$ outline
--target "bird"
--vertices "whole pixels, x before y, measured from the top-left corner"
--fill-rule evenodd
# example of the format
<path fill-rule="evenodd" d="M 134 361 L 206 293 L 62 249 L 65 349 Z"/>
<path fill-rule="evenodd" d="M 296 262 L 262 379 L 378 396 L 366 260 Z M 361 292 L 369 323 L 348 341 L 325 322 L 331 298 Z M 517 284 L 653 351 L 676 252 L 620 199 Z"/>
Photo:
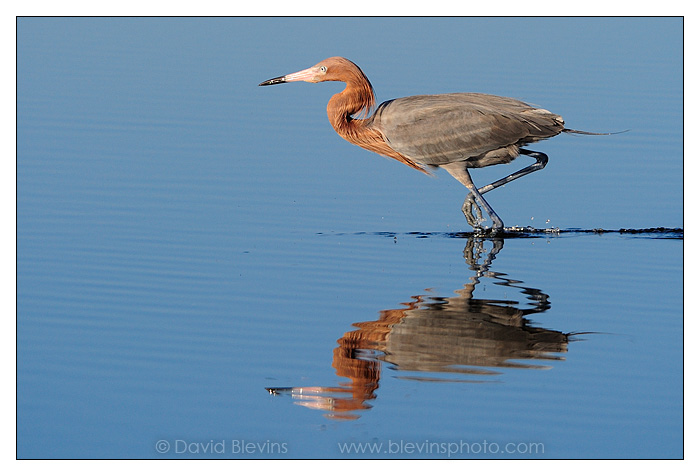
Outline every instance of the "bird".
<path fill-rule="evenodd" d="M 345 58 L 335 56 L 324 60 L 309 68 L 260 82 L 259 87 L 301 81 L 313 83 L 332 81 L 345 82 L 345 88 L 330 98 L 327 107 L 328 118 L 334 130 L 347 141 L 365 149 L 396 160 L 428 175 L 436 168 L 442 168 L 467 188 L 469 192 L 462 206 L 462 211 L 468 223 L 476 233 L 497 233 L 504 231 L 504 223 L 492 207 L 483 197 L 485 193 L 545 167 L 548 161 L 547 155 L 523 147 L 532 143 L 564 133 L 604 135 L 566 128 L 562 116 L 512 98 L 482 93 L 454 93 L 410 96 L 386 101 L 375 108 L 376 100 L 373 86 L 363 71 L 353 62 Z M 469 173 L 469 169 L 509 163 L 521 155 L 532 156 L 534 163 L 490 184 L 477 188 Z M 491 222 L 491 227 L 484 227 L 483 208 Z"/>

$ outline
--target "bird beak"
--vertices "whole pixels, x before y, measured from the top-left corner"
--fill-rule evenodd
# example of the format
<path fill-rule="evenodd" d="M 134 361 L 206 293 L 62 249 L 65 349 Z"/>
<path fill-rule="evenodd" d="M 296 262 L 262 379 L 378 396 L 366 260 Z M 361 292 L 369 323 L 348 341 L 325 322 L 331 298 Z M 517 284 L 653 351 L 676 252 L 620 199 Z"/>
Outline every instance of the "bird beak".
<path fill-rule="evenodd" d="M 259 84 L 259 86 L 264 86 L 297 81 L 317 82 L 316 77 L 319 72 L 319 68 L 316 66 L 297 72 L 267 80 Z"/>
<path fill-rule="evenodd" d="M 279 76 L 281 77 L 274 78 L 264 81 L 259 84 L 259 86 L 264 86 L 277 84 L 284 83 L 286 82 L 285 77 L 286 76 Z"/>

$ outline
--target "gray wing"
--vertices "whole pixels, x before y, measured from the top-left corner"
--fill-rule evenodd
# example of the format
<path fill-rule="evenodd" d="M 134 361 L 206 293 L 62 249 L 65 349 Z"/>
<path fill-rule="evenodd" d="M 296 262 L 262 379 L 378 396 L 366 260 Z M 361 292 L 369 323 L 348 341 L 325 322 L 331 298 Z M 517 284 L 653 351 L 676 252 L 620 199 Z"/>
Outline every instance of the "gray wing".
<path fill-rule="evenodd" d="M 380 130 L 391 147 L 402 154 L 420 163 L 437 166 L 453 162 L 482 158 L 488 155 L 496 156 L 508 155 L 506 162 L 518 155 L 517 147 L 525 144 L 556 135 L 564 129 L 564 123 L 561 117 L 543 109 L 538 109 L 515 99 L 484 94 L 470 93 L 448 94 L 406 97 L 382 103 L 370 119 L 369 126 Z"/>

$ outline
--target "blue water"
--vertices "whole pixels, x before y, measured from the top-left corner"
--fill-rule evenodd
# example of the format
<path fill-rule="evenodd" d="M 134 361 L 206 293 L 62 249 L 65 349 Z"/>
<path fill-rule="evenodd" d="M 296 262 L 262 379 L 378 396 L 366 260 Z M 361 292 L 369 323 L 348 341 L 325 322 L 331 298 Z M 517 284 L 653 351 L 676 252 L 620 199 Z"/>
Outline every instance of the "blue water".
<path fill-rule="evenodd" d="M 676 18 L 296 19 L 19 18 L 17 26 L 17 456 L 23 458 L 679 458 L 683 456 L 682 173 L 682 20 Z M 466 189 L 446 174 L 431 178 L 342 141 L 328 124 L 324 105 L 340 84 L 289 84 L 258 89 L 260 81 L 308 67 L 334 54 L 345 56 L 360 65 L 373 83 L 379 101 L 412 94 L 475 91 L 516 97 L 563 115 L 569 128 L 603 132 L 630 130 L 613 136 L 560 136 L 530 147 L 550 155 L 547 167 L 486 196 L 506 224 L 565 231 L 474 241 L 460 209 Z M 476 184 L 485 184 L 529 163 L 524 157 L 514 164 L 475 171 Z M 573 230 L 658 228 L 673 230 L 642 233 L 595 233 Z"/>

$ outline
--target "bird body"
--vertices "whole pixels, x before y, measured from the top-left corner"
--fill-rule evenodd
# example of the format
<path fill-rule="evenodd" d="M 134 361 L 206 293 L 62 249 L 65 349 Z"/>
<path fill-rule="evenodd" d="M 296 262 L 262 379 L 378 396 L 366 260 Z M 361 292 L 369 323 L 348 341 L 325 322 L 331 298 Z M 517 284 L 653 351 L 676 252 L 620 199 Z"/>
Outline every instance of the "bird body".
<path fill-rule="evenodd" d="M 580 132 L 564 128 L 563 117 L 540 108 L 536 108 L 516 99 L 479 93 L 461 93 L 411 96 L 382 102 L 370 116 L 375 103 L 375 95 L 371 84 L 360 68 L 348 59 L 333 56 L 308 69 L 265 81 L 259 86 L 298 81 L 314 82 L 329 81 L 341 81 L 346 83 L 345 89 L 330 98 L 327 108 L 328 118 L 335 131 L 346 140 L 365 149 L 397 160 L 427 174 L 426 167 L 440 167 L 446 170 L 470 190 L 462 208 L 468 222 L 476 229 L 481 229 L 481 208 L 486 210 L 493 223 L 492 231 L 503 230 L 503 222 L 482 196 L 486 192 L 546 166 L 547 155 L 523 149 L 525 145 L 554 136 L 562 132 Z M 522 153 L 535 158 L 535 163 L 498 181 L 478 189 L 474 186 L 467 169 L 509 163 Z M 477 211 L 478 219 L 474 216 L 473 207 Z"/>
<path fill-rule="evenodd" d="M 397 99 L 382 103 L 367 123 L 367 127 L 379 130 L 393 149 L 424 165 L 439 166 L 454 162 L 465 162 L 465 167 L 474 168 L 510 162 L 519 155 L 519 146 L 557 135 L 565 128 L 562 117 L 542 109 L 536 109 L 523 102 L 511 98 L 475 93 L 454 93 L 449 94 L 414 96 Z"/>

